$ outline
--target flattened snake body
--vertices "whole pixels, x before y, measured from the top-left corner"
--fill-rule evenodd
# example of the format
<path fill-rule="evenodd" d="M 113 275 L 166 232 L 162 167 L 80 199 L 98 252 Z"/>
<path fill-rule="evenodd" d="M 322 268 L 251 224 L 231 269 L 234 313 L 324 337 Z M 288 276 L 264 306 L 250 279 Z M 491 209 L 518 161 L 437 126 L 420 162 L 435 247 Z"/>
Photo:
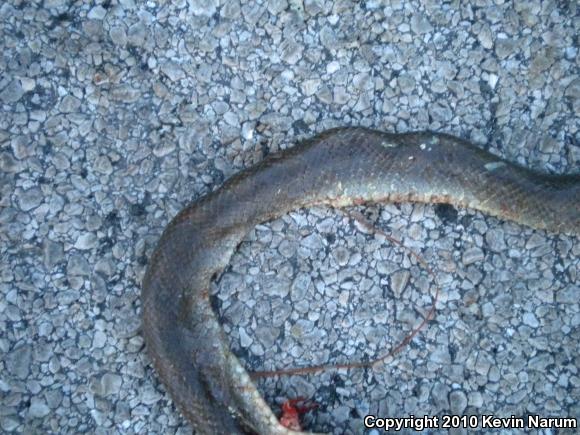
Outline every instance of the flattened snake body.
<path fill-rule="evenodd" d="M 166 228 L 152 256 L 143 282 L 142 301 L 143 328 L 146 344 L 155 366 L 171 396 L 198 434 L 227 434 L 244 433 L 279 434 L 292 432 L 280 425 L 236 357 L 230 351 L 222 329 L 211 306 L 209 295 L 210 280 L 224 269 L 244 235 L 256 225 L 297 208 L 323 204 L 340 207 L 363 203 L 400 202 L 446 203 L 478 210 L 497 217 L 551 232 L 580 236 L 580 175 L 559 176 L 540 174 L 510 163 L 453 136 L 428 132 L 403 134 L 391 134 L 360 128 L 330 130 L 288 150 L 268 157 L 254 167 L 230 178 L 222 187 L 181 211 Z"/>

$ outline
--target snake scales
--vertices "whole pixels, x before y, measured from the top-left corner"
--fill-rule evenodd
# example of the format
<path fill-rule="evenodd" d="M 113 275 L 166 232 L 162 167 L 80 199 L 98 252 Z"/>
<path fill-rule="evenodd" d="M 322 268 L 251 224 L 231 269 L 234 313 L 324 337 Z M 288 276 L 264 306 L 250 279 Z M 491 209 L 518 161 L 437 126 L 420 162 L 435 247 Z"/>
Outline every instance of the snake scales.
<path fill-rule="evenodd" d="M 391 134 L 359 128 L 330 130 L 287 151 L 270 156 L 256 166 L 229 179 L 222 187 L 181 211 L 166 228 L 153 254 L 144 279 L 142 292 L 144 337 L 155 366 L 172 397 L 198 434 L 224 434 L 247 433 L 279 434 L 292 432 L 280 425 L 237 359 L 229 350 L 223 331 L 212 309 L 208 291 L 211 278 L 222 271 L 245 234 L 258 223 L 274 218 L 297 208 L 323 204 L 340 207 L 367 202 L 410 201 L 430 203 L 445 203 L 476 209 L 497 217 L 551 232 L 580 235 L 580 175 L 554 176 L 536 173 L 505 161 L 453 136 L 428 132 L 403 134 Z"/>

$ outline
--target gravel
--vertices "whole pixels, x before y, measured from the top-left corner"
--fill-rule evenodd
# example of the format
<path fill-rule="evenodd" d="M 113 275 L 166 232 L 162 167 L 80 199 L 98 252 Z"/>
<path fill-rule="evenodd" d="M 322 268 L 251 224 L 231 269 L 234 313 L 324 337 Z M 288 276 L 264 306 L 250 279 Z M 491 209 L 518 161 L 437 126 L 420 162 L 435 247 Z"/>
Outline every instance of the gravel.
<path fill-rule="evenodd" d="M 217 188 L 225 179 L 277 151 L 331 127 L 357 125 L 398 132 L 426 129 L 454 134 L 519 164 L 553 173 L 577 173 L 580 166 L 580 73 L 578 53 L 579 11 L 576 3 L 533 0 L 521 3 L 466 1 L 453 5 L 434 2 L 285 0 L 260 2 L 102 0 L 83 2 L 9 0 L 0 4 L 0 258 L 0 429 L 16 433 L 187 433 L 191 431 L 155 375 L 140 335 L 140 284 L 149 258 L 162 229 L 183 206 Z M 363 434 L 362 418 L 368 413 L 388 418 L 413 415 L 474 414 L 580 417 L 580 286 L 580 245 L 577 238 L 536 231 L 470 211 L 428 205 L 390 204 L 356 208 L 375 225 L 420 254 L 435 272 L 441 289 L 434 320 L 407 346 L 372 370 L 347 370 L 260 379 L 259 387 L 275 411 L 286 399 L 304 395 L 320 405 L 303 419 L 308 430 Z M 397 345 L 431 308 L 436 282 L 406 251 L 356 224 L 348 213 L 322 208 L 296 211 L 251 230 L 213 290 L 230 344 L 249 370 L 268 370 L 373 359 Z"/>

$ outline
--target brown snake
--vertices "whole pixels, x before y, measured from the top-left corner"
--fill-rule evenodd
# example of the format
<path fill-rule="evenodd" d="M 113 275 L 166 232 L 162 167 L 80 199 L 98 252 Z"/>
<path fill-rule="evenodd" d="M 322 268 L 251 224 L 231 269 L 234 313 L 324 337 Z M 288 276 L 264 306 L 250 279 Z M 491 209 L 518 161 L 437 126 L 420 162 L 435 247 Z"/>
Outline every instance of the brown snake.
<path fill-rule="evenodd" d="M 232 177 L 219 189 L 181 211 L 166 228 L 153 254 L 144 279 L 142 295 L 143 332 L 147 347 L 155 366 L 171 396 L 198 434 L 221 434 L 248 433 L 272 434 L 293 433 L 280 425 L 238 360 L 230 351 L 223 331 L 211 306 L 209 295 L 210 280 L 222 272 L 244 235 L 256 225 L 297 208 L 323 204 L 340 207 L 363 203 L 400 202 L 446 203 L 478 210 L 497 217 L 551 232 L 580 236 L 580 175 L 555 176 L 536 173 L 505 161 L 453 136 L 428 132 L 404 134 L 391 134 L 360 128 L 333 129 L 286 151 L 270 156 L 254 167 Z"/>

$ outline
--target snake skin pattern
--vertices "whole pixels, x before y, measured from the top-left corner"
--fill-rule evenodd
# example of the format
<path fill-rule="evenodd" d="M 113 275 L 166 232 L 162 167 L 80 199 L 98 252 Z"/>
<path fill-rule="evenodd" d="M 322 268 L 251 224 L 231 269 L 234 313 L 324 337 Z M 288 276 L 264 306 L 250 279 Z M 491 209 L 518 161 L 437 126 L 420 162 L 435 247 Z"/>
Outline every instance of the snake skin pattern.
<path fill-rule="evenodd" d="M 445 203 L 479 210 L 491 215 L 542 230 L 580 236 L 580 175 L 555 176 L 536 173 L 503 160 L 453 136 L 429 132 L 402 134 L 391 134 L 360 128 L 330 130 L 289 150 L 270 156 L 256 166 L 229 179 L 222 187 L 181 211 L 166 228 L 152 256 L 143 282 L 142 299 L 143 331 L 148 351 L 162 380 L 178 407 L 191 423 L 197 434 L 231 434 L 242 433 L 283 434 L 296 433 L 282 427 L 255 387 L 246 371 L 229 349 L 222 329 L 211 306 L 209 295 L 210 280 L 222 272 L 244 235 L 256 225 L 298 208 L 322 204 L 340 207 L 364 203 L 404 202 Z"/>

